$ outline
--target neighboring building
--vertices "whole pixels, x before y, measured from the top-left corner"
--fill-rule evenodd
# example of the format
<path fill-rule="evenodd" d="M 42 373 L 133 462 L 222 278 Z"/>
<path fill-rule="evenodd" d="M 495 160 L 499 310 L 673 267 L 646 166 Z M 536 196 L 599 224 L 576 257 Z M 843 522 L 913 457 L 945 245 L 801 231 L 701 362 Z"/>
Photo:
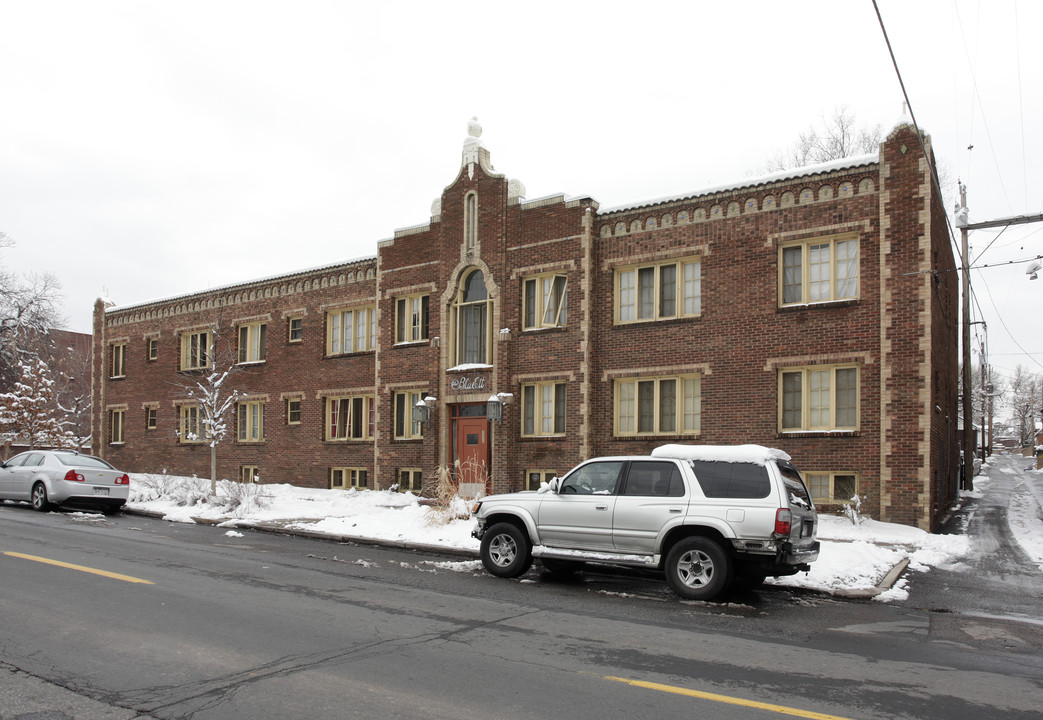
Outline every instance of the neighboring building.
<path fill-rule="evenodd" d="M 454 468 L 464 492 L 529 488 L 593 455 L 646 453 L 661 443 L 753 443 L 783 448 L 804 471 L 818 504 L 828 507 L 862 494 L 873 517 L 932 529 L 955 499 L 960 450 L 957 434 L 957 279 L 941 198 L 934 192 L 924 152 L 912 126 L 898 125 L 874 154 L 668 199 L 604 210 L 590 197 L 523 199 L 523 186 L 495 172 L 473 122 L 458 174 L 435 202 L 429 223 L 396 231 L 370 258 L 133 306 L 95 309 L 94 434 L 96 451 L 126 470 L 209 474 L 209 448 L 192 433 L 198 422 L 193 403 L 175 381 L 199 373 L 211 322 L 232 342 L 243 370 L 234 380 L 243 393 L 231 437 L 218 447 L 219 475 L 320 487 L 418 488 L 433 482 L 438 468 Z M 413 422 L 413 408 L 427 399 L 431 419 L 425 424 Z M 501 409 L 502 423 L 487 416 Z"/>

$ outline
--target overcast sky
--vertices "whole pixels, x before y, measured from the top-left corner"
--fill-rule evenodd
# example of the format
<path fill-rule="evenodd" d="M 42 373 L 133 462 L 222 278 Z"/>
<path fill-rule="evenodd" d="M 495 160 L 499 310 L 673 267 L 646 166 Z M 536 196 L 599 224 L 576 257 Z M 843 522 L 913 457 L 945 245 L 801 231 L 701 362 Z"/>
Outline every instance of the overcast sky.
<path fill-rule="evenodd" d="M 51 271 L 63 284 L 68 328 L 90 333 L 93 301 L 104 292 L 122 306 L 376 254 L 378 242 L 400 228 L 428 222 L 432 202 L 456 175 L 468 119 L 477 114 L 496 170 L 524 182 L 529 199 L 555 193 L 592 196 L 606 208 L 646 199 L 679 195 L 761 174 L 768 159 L 792 145 L 798 134 L 845 104 L 861 125 L 881 125 L 884 134 L 902 117 L 902 94 L 871 0 L 810 2 L 520 2 L 189 2 L 0 0 L 0 229 L 17 243 L 0 255 L 0 263 L 17 272 Z M 967 184 L 972 221 L 1043 212 L 1043 42 L 1043 3 L 1007 0 L 879 0 L 880 9 L 918 122 L 930 134 L 953 200 L 957 177 Z M 1043 339 L 1038 309 L 1043 280 L 1029 281 L 1022 261 L 1043 254 L 1043 224 L 971 233 L 972 258 L 981 269 L 973 274 L 977 320 L 986 320 L 992 363 L 1005 372 L 1019 365 L 1043 374 Z"/>

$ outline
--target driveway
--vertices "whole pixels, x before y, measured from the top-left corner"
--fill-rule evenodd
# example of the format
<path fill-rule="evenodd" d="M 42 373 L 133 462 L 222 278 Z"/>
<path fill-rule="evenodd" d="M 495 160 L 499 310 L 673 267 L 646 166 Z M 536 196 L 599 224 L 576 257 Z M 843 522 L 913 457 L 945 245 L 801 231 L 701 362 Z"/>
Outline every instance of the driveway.
<path fill-rule="evenodd" d="M 929 572 L 911 574 L 908 588 L 911 596 L 903 605 L 951 615 L 950 623 L 954 641 L 966 635 L 1010 648 L 1030 646 L 1040 647 L 1043 642 L 1043 571 L 1029 557 L 1016 540 L 1007 519 L 1012 500 L 1025 500 L 1038 509 L 1043 490 L 1043 475 L 1031 472 L 1033 459 L 1017 456 L 994 456 L 977 479 L 984 488 L 980 498 L 969 498 L 942 532 L 957 533 L 966 532 L 970 539 L 971 552 L 953 569 L 932 568 Z"/>

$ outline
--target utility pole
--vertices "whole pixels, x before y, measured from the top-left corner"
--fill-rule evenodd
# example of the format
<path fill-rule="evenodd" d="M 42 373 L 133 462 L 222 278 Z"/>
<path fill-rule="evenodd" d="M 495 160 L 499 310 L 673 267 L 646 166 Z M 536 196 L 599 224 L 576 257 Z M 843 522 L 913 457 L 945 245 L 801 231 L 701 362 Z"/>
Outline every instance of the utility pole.
<path fill-rule="evenodd" d="M 969 247 L 967 217 L 966 187 L 961 181 L 959 185 L 960 203 L 957 225 L 961 227 L 961 248 L 962 266 L 961 281 L 962 303 L 962 405 L 963 429 L 962 456 L 963 460 L 962 467 L 963 476 L 961 486 L 964 490 L 973 490 L 973 465 L 975 441 L 971 395 L 970 303 L 969 292 L 970 287 L 969 274 Z"/>
<path fill-rule="evenodd" d="M 956 224 L 961 230 L 962 276 L 962 340 L 963 390 L 962 394 L 963 422 L 963 469 L 962 488 L 969 490 L 973 490 L 973 461 L 976 438 L 973 428 L 972 415 L 971 390 L 970 312 L 969 247 L 968 234 L 970 230 L 1030 223 L 1043 221 L 1043 214 L 1011 217 L 975 223 L 968 223 L 968 211 L 966 199 L 966 187 L 961 181 L 959 185 L 960 205 L 956 213 Z M 990 397 L 990 440 L 991 438 L 991 395 Z"/>

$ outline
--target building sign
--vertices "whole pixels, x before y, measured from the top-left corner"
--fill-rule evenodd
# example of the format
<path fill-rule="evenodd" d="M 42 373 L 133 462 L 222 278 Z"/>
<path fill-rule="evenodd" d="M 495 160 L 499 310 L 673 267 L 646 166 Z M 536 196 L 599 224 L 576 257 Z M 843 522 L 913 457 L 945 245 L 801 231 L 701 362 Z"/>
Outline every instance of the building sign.
<path fill-rule="evenodd" d="M 486 378 L 481 376 L 474 376 L 470 377 L 465 376 L 456 378 L 451 381 L 451 388 L 455 391 L 484 390 L 486 386 Z"/>

